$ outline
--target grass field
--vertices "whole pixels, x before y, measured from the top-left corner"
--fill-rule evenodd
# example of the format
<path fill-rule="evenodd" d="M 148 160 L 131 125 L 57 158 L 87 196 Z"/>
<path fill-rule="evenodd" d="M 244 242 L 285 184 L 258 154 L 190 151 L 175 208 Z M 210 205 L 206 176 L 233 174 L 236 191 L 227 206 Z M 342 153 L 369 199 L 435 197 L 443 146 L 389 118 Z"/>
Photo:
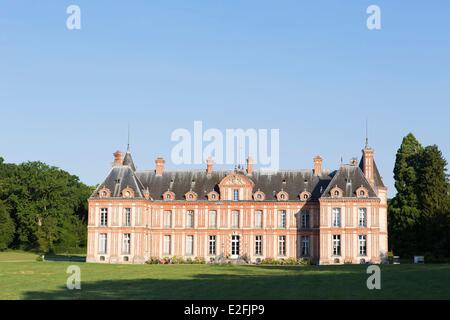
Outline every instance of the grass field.
<path fill-rule="evenodd" d="M 381 280 L 382 286 L 381 290 L 369 291 L 366 286 L 367 275 L 365 266 L 360 265 L 296 267 L 278 266 L 270 267 L 266 266 L 198 265 L 106 265 L 71 262 L 37 262 L 34 254 L 20 252 L 2 252 L 0 256 L 0 299 L 450 299 L 450 265 L 388 265 L 382 266 Z M 66 290 L 67 277 L 66 268 L 74 264 L 81 268 L 81 290 Z"/>

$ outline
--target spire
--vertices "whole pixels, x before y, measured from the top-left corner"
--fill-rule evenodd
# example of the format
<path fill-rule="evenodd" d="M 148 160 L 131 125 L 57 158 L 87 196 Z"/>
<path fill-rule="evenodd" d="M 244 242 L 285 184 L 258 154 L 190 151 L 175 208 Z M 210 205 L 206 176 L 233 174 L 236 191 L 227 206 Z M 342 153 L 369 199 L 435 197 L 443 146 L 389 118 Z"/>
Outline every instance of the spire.
<path fill-rule="evenodd" d="M 128 122 L 128 131 L 127 146 L 127 153 L 130 153 L 130 126 Z"/>
<path fill-rule="evenodd" d="M 369 146 L 369 142 L 368 133 L 368 120 L 366 117 L 366 133 L 365 146 L 366 150 Z"/>

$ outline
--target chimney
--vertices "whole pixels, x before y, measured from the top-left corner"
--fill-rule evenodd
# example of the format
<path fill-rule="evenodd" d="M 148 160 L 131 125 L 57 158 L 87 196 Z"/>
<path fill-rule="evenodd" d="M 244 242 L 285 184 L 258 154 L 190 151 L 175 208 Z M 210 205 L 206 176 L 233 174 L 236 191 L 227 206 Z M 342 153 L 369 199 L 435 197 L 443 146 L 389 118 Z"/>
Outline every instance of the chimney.
<path fill-rule="evenodd" d="M 117 151 L 112 155 L 114 155 L 114 159 L 113 166 L 122 166 L 123 164 L 123 153 L 121 151 Z"/>
<path fill-rule="evenodd" d="M 161 157 L 158 157 L 155 161 L 156 166 L 155 167 L 156 176 L 162 176 L 162 175 L 164 171 L 165 160 Z"/>
<path fill-rule="evenodd" d="M 207 174 L 211 174 L 213 171 L 213 162 L 210 156 L 207 160 Z"/>
<path fill-rule="evenodd" d="M 362 151 L 363 154 L 362 159 L 363 163 L 363 167 L 362 170 L 366 178 L 373 187 L 374 185 L 374 180 L 375 182 L 374 175 L 374 151 L 373 149 L 369 147 L 365 147 Z"/>
<path fill-rule="evenodd" d="M 247 160 L 247 173 L 250 177 L 252 175 L 253 171 L 253 159 L 250 157 L 248 157 Z"/>
<path fill-rule="evenodd" d="M 314 160 L 314 174 L 315 176 L 319 176 L 322 175 L 322 167 L 323 159 L 319 156 L 315 156 L 313 160 Z"/>

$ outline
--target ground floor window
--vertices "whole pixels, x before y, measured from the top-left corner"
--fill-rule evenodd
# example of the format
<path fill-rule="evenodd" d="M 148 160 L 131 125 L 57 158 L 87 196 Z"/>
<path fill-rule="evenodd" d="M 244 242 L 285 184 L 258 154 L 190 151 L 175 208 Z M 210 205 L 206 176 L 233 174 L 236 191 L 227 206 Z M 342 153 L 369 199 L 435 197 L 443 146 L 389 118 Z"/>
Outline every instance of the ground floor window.
<path fill-rule="evenodd" d="M 336 256 L 340 256 L 341 254 L 341 236 L 339 235 L 333 235 L 333 255 Z"/>
<path fill-rule="evenodd" d="M 186 238 L 186 255 L 188 256 L 192 256 L 194 253 L 194 236 L 190 235 L 189 234 Z"/>
<path fill-rule="evenodd" d="M 278 243 L 278 255 L 281 256 L 285 256 L 286 254 L 286 236 L 279 236 Z"/>
<path fill-rule="evenodd" d="M 107 252 L 107 234 L 103 233 L 99 235 L 99 253 L 102 254 L 106 254 Z"/>
<path fill-rule="evenodd" d="M 256 237 L 255 235 L 255 255 L 260 256 L 262 255 L 262 237 L 261 235 L 257 235 Z"/>
<path fill-rule="evenodd" d="M 367 239 L 365 235 L 359 235 L 358 239 L 359 241 L 359 255 L 362 256 L 366 256 L 367 254 Z"/>
<path fill-rule="evenodd" d="M 208 250 L 209 255 L 216 255 L 216 237 L 214 234 L 213 236 L 209 236 L 209 252 Z"/>
<path fill-rule="evenodd" d="M 122 251 L 123 254 L 130 254 L 131 234 L 123 234 Z"/>
<path fill-rule="evenodd" d="M 163 254 L 166 255 L 170 255 L 171 253 L 171 236 L 169 235 L 165 235 L 167 236 L 164 236 L 163 250 Z"/>
<path fill-rule="evenodd" d="M 302 243 L 301 249 L 302 247 L 301 254 L 304 257 L 309 257 L 310 255 L 310 237 L 308 236 L 303 236 L 301 239 L 301 245 Z"/>
<path fill-rule="evenodd" d="M 231 249 L 231 255 L 237 257 L 235 256 L 239 256 L 240 252 L 240 238 L 238 235 L 234 235 L 232 236 Z"/>

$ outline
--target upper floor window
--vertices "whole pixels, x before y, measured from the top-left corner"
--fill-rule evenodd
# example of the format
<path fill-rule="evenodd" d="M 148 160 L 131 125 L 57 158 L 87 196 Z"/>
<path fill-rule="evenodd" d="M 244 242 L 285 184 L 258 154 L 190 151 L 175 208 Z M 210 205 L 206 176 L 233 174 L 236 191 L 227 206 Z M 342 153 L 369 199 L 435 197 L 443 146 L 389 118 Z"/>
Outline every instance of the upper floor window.
<path fill-rule="evenodd" d="M 108 224 L 108 209 L 106 208 L 101 208 L 100 211 L 100 226 L 107 226 Z"/>
<path fill-rule="evenodd" d="M 209 214 L 209 227 L 212 228 L 216 228 L 217 226 L 217 212 L 215 211 L 210 211 Z"/>
<path fill-rule="evenodd" d="M 233 200 L 235 201 L 239 201 L 239 189 L 234 189 L 233 192 Z"/>
<path fill-rule="evenodd" d="M 232 214 L 232 226 L 230 227 L 235 228 L 239 228 L 239 215 L 240 217 L 239 211 L 233 211 Z"/>
<path fill-rule="evenodd" d="M 261 211 L 256 211 L 255 216 L 255 228 L 262 228 L 263 226 L 263 212 Z"/>
<path fill-rule="evenodd" d="M 367 225 L 367 209 L 365 208 L 359 208 L 358 213 L 359 218 L 358 219 L 358 226 L 361 227 L 366 227 Z"/>
<path fill-rule="evenodd" d="M 306 229 L 310 228 L 310 215 L 308 211 L 303 211 L 301 215 L 301 228 Z"/>
<path fill-rule="evenodd" d="M 124 211 L 124 226 L 131 226 L 131 208 L 125 208 Z"/>
<path fill-rule="evenodd" d="M 163 220 L 164 228 L 171 228 L 172 226 L 172 212 L 170 211 L 164 211 L 163 215 Z"/>
<path fill-rule="evenodd" d="M 279 228 L 286 228 L 287 222 L 286 224 L 287 220 L 287 215 L 285 210 L 280 210 L 278 216 L 279 214 Z"/>
<path fill-rule="evenodd" d="M 194 228 L 194 211 L 190 210 L 187 212 L 186 221 L 186 227 L 189 228 Z"/>
<path fill-rule="evenodd" d="M 332 226 L 335 227 L 340 227 L 341 225 L 341 209 L 339 208 L 333 208 L 332 211 Z"/>

